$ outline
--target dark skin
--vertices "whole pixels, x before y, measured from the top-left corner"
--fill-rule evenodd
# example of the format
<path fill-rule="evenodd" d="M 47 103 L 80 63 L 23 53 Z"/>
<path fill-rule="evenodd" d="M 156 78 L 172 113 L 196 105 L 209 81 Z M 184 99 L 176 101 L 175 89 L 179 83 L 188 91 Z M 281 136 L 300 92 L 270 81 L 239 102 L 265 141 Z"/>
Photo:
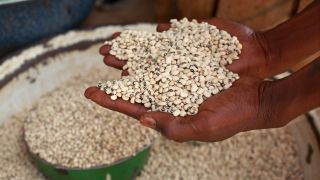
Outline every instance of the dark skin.
<path fill-rule="evenodd" d="M 243 25 L 219 19 L 212 19 L 207 22 L 227 31 L 233 35 L 238 37 L 243 46 L 242 52 L 239 60 L 228 66 L 229 70 L 239 73 L 241 78 L 235 82 L 231 88 L 209 98 L 202 103 L 197 114 L 195 115 L 183 117 L 175 117 L 170 114 L 161 112 L 147 112 L 146 108 L 139 104 L 132 104 L 121 99 L 112 102 L 109 96 L 95 87 L 91 87 L 86 90 L 85 96 L 103 107 L 124 113 L 139 120 L 141 124 L 159 131 L 168 138 L 178 141 L 200 140 L 201 141 L 218 141 L 223 140 L 241 132 L 257 129 L 272 128 L 284 126 L 295 117 L 313 108 L 320 106 L 320 59 L 316 59 L 313 63 L 284 79 L 276 81 L 266 81 L 262 79 L 284 71 L 288 69 L 309 56 L 317 52 L 320 48 L 320 27 L 317 19 L 320 19 L 320 8 L 319 1 L 316 1 L 300 14 L 288 21 L 274 28 L 264 32 L 256 32 Z M 104 61 L 107 65 L 120 69 L 125 63 L 108 54 L 110 47 L 104 46 L 100 48 L 100 53 L 105 56 Z M 161 31 L 169 28 L 168 24 L 160 24 L 156 30 Z M 127 76 L 127 71 L 122 73 Z"/>

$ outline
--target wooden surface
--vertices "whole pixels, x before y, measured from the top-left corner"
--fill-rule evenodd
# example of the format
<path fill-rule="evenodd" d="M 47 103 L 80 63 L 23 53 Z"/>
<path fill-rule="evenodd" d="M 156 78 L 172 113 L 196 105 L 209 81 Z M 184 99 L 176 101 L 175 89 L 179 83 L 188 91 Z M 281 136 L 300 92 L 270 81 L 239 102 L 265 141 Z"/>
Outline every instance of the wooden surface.
<path fill-rule="evenodd" d="M 313 0 L 300 0 L 299 3 L 298 12 L 302 11 L 305 7 L 309 5 Z"/>
<path fill-rule="evenodd" d="M 224 0 L 220 1 L 218 9 L 217 17 L 233 20 L 238 22 L 243 23 L 255 29 L 266 29 L 274 26 L 290 18 L 290 14 L 293 1 L 291 0 L 267 0 L 269 1 L 261 0 L 257 0 L 253 1 L 249 0 Z"/>
<path fill-rule="evenodd" d="M 196 19 L 205 19 L 211 17 L 212 17 L 213 13 L 214 5 L 214 0 L 202 0 L 198 1 L 192 0 L 177 0 L 177 4 L 178 18 L 186 17 L 191 19 L 195 18 Z"/>
<path fill-rule="evenodd" d="M 165 22 L 173 18 L 181 18 L 186 17 L 190 19 L 206 19 L 210 17 L 212 17 L 215 7 L 214 7 L 216 0 L 197 0 L 199 1 L 193 0 L 156 0 L 155 2 L 156 16 L 157 21 L 161 22 Z"/>
<path fill-rule="evenodd" d="M 85 21 L 82 23 L 82 27 L 93 27 L 101 25 L 114 24 L 131 24 L 139 22 L 155 22 L 156 18 L 155 19 L 155 14 L 154 1 L 146 0 L 122 0 L 114 4 L 107 5 L 101 6 L 97 5 L 92 11 Z"/>
<path fill-rule="evenodd" d="M 97 6 L 93 9 L 91 14 L 83 24 L 84 27 L 108 24 L 126 24 L 140 22 L 167 22 L 173 18 L 178 18 L 186 17 L 190 19 L 205 19 L 213 17 L 218 17 L 236 21 L 248 25 L 257 30 L 262 30 L 270 28 L 288 19 L 303 9 L 313 1 L 311 0 L 258 0 L 254 1 L 248 0 L 152 0 L 120 0 L 113 4 L 109 4 Z"/>
<path fill-rule="evenodd" d="M 167 22 L 172 18 L 176 17 L 176 2 L 173 0 L 155 0 L 155 11 L 156 21 L 159 22 Z"/>

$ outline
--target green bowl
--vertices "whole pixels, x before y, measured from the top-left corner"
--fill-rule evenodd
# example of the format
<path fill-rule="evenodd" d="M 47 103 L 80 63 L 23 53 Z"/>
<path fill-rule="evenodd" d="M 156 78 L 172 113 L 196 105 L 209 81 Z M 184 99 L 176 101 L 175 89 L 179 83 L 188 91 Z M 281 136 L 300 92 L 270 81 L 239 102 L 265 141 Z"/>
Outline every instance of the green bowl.
<path fill-rule="evenodd" d="M 138 152 L 134 155 L 130 157 L 120 160 L 110 165 L 105 165 L 85 169 L 77 168 L 68 168 L 54 165 L 48 162 L 36 155 L 30 152 L 32 160 L 37 167 L 44 176 L 50 180 L 131 180 L 135 178 L 135 177 L 139 175 L 143 167 L 147 161 L 150 154 L 150 149 L 151 145 Z"/>

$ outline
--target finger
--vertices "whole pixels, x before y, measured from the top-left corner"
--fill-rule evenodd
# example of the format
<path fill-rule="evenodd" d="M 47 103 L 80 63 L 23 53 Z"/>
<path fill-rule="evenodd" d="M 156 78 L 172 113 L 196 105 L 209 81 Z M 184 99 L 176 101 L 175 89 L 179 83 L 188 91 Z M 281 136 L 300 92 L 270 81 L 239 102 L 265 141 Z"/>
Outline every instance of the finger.
<path fill-rule="evenodd" d="M 123 70 L 121 74 L 121 76 L 128 76 L 129 74 L 129 72 L 127 70 Z"/>
<path fill-rule="evenodd" d="M 105 56 L 104 59 L 104 63 L 109 66 L 119 69 L 123 69 L 122 68 L 126 63 L 126 61 L 124 61 L 117 59 L 114 55 L 110 55 L 109 52 L 111 50 L 111 46 L 109 45 L 103 45 L 99 50 L 100 54 Z M 112 35 L 112 38 L 116 38 L 117 37 L 122 33 L 119 32 L 117 32 Z"/>
<path fill-rule="evenodd" d="M 149 112 L 144 114 L 143 114 L 139 121 L 140 121 L 141 124 L 146 126 L 157 130 L 163 134 L 163 135 L 169 139 L 170 139 L 181 142 L 190 140 L 198 138 L 197 137 L 197 136 L 194 132 L 194 130 L 186 120 L 182 117 L 176 117 L 168 113 L 160 112 Z"/>
<path fill-rule="evenodd" d="M 245 66 L 241 65 L 245 63 L 239 63 L 237 62 L 241 60 L 237 60 L 231 64 L 227 65 L 226 68 L 232 72 L 238 73 L 240 76 L 244 74 L 243 70 L 245 70 Z"/>
<path fill-rule="evenodd" d="M 114 39 L 118 37 L 119 35 L 120 37 L 121 32 L 115 32 L 114 34 L 113 32 L 112 38 Z"/>
<path fill-rule="evenodd" d="M 234 60 L 231 64 L 227 65 L 226 68 L 232 72 L 238 73 L 241 76 L 246 76 L 261 77 L 258 75 L 263 74 L 261 69 L 257 69 L 253 67 L 257 67 L 258 64 L 255 62 L 248 60 L 248 58 L 246 57 L 250 56 L 255 57 L 255 51 L 249 48 L 244 48 L 240 51 L 242 51 L 239 56 L 239 59 Z M 247 42 L 243 42 L 245 43 L 242 43 L 243 47 L 247 47 L 249 46 Z M 240 37 L 239 40 L 241 40 Z"/>
<path fill-rule="evenodd" d="M 234 121 L 234 118 L 230 118 L 226 113 L 219 113 L 219 112 L 224 112 L 224 108 L 219 108 L 218 106 L 222 107 L 221 106 L 222 103 L 216 102 L 213 99 L 210 104 L 212 105 L 212 109 L 210 110 L 203 110 L 199 113 L 195 115 L 187 117 L 188 122 L 189 122 L 194 129 L 194 133 L 198 135 L 196 140 L 210 142 L 221 141 L 230 137 L 234 135 L 238 132 L 242 132 L 238 130 L 241 129 L 246 124 L 241 121 Z M 211 110 L 216 108 L 218 112 L 215 112 Z"/>
<path fill-rule="evenodd" d="M 162 32 L 168 30 L 170 27 L 170 23 L 159 23 L 157 26 L 156 30 L 158 31 L 156 32 Z"/>
<path fill-rule="evenodd" d="M 150 125 L 149 127 L 157 130 L 161 132 L 163 132 L 165 128 L 169 126 L 167 125 L 176 118 L 172 115 L 167 113 L 161 112 L 149 112 L 147 113 L 146 113 L 141 117 L 139 121 L 144 125 L 146 124 Z"/>
<path fill-rule="evenodd" d="M 147 108 L 140 104 L 133 104 L 120 98 L 119 98 L 115 100 L 111 100 L 110 95 L 107 94 L 103 91 L 96 87 L 89 87 L 85 92 L 84 94 L 86 98 L 90 99 L 99 105 L 106 108 L 123 113 L 134 118 L 139 119 L 142 114 L 146 112 L 147 112 Z"/>
<path fill-rule="evenodd" d="M 104 56 L 108 55 L 110 50 L 111 50 L 111 45 L 103 45 L 101 48 L 100 46 L 99 53 Z M 117 37 L 122 33 L 120 32 L 116 32 L 112 35 L 112 39 L 116 38 Z"/>
<path fill-rule="evenodd" d="M 99 52 L 100 54 L 104 56 L 108 55 L 110 50 L 111 50 L 111 45 L 104 45 L 100 47 Z"/>
<path fill-rule="evenodd" d="M 115 56 L 111 55 L 108 55 L 104 57 L 104 63 L 109 66 L 113 67 L 117 69 L 122 69 L 122 68 L 126 63 L 126 61 L 118 60 Z"/>

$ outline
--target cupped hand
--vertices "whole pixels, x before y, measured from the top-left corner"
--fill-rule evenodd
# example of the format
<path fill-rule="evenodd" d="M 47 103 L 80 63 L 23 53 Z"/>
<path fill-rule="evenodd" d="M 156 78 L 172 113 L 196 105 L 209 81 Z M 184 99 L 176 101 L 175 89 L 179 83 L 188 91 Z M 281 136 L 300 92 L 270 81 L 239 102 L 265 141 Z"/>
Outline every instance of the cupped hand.
<path fill-rule="evenodd" d="M 165 136 L 170 139 L 177 141 L 199 140 L 202 141 L 220 141 L 235 135 L 236 133 L 250 130 L 270 127 L 270 123 L 267 121 L 266 114 L 270 111 L 270 107 L 266 104 L 266 90 L 270 82 L 264 81 L 260 79 L 251 77 L 242 77 L 234 83 L 234 85 L 229 89 L 207 99 L 200 105 L 199 112 L 195 115 L 191 115 L 183 117 L 176 117 L 168 113 L 160 112 L 148 112 L 147 108 L 140 104 L 131 104 L 130 102 L 119 99 L 114 101 L 109 98 L 111 97 L 99 89 L 95 87 L 88 88 L 85 93 L 85 96 L 103 107 L 123 113 L 138 119 L 142 125 L 152 128 L 159 131 Z"/>
<path fill-rule="evenodd" d="M 160 112 L 148 112 L 147 108 L 140 104 L 132 104 L 121 99 L 111 100 L 109 95 L 95 87 L 91 87 L 86 90 L 85 96 L 103 107 L 123 113 L 140 120 L 141 124 L 159 131 L 165 136 L 171 139 L 178 141 L 198 140 L 203 141 L 217 141 L 225 139 L 232 136 L 236 133 L 256 129 L 270 127 L 270 123 L 266 122 L 265 113 L 271 108 L 263 103 L 266 97 L 264 91 L 269 83 L 261 79 L 268 74 L 266 66 L 268 58 L 262 35 L 243 25 L 228 21 L 216 19 L 210 19 L 207 22 L 227 31 L 231 34 L 237 36 L 243 47 L 239 59 L 232 64 L 226 67 L 232 71 L 240 74 L 240 79 L 235 82 L 231 88 L 209 98 L 202 103 L 197 114 L 183 117 L 175 117 L 168 113 Z M 111 48 L 109 45 L 105 45 L 100 48 L 100 52 L 104 57 L 104 64 L 121 70 L 127 61 L 119 60 L 114 56 L 109 54 Z M 156 31 L 162 31 L 166 30 L 171 26 L 168 24 L 159 24 Z M 117 37 L 121 33 L 114 33 L 113 38 Z M 123 71 L 121 75 L 128 75 L 128 72 Z"/>

